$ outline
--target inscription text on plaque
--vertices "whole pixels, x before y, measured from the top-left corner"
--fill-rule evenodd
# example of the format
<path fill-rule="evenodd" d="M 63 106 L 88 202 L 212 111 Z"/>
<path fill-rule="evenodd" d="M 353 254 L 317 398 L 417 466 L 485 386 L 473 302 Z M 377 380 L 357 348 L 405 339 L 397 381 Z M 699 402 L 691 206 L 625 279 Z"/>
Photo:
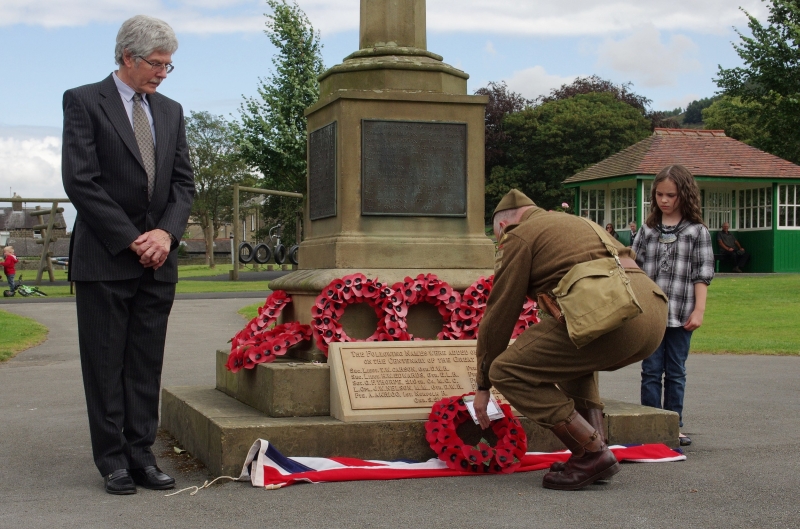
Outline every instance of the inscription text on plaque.
<path fill-rule="evenodd" d="M 364 119 L 362 125 L 362 215 L 425 216 L 443 216 L 466 217 L 467 175 L 466 159 L 467 127 L 465 123 L 417 122 L 368 120 Z"/>
<path fill-rule="evenodd" d="M 400 344 L 391 342 L 377 343 L 336 343 L 331 345 L 329 362 L 332 370 L 331 395 L 332 416 L 340 406 L 344 415 L 351 413 L 360 420 L 372 420 L 363 415 L 391 418 L 398 414 L 405 418 L 426 418 L 433 404 L 445 397 L 465 394 L 476 390 L 476 370 L 475 341 L 454 341 L 447 343 L 440 341 L 423 341 Z M 493 390 L 496 397 L 502 400 L 502 396 Z M 333 405 L 337 398 L 342 406 Z"/>
<path fill-rule="evenodd" d="M 313 220 L 336 216 L 337 212 L 336 207 L 336 121 L 309 133 L 308 181 L 309 197 L 309 217 Z"/>

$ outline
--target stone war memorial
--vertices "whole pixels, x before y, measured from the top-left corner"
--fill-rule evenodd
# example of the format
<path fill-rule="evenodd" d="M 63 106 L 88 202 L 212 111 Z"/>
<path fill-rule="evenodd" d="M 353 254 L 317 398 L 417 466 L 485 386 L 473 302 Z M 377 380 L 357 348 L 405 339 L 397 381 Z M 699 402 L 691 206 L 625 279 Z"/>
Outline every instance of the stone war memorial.
<path fill-rule="evenodd" d="M 494 245 L 484 232 L 484 115 L 487 96 L 467 95 L 467 74 L 443 62 L 443 57 L 427 50 L 425 0 L 361 0 L 359 49 L 320 76 L 320 100 L 308 110 L 308 177 L 304 216 L 305 238 L 299 248 L 299 270 L 271 282 L 272 294 L 260 315 L 243 330 L 244 335 L 262 332 L 277 322 L 268 347 L 235 359 L 232 351 L 216 351 L 216 387 L 168 387 L 163 389 L 161 424 L 215 475 L 237 475 L 254 440 L 267 439 L 287 455 L 395 460 L 406 459 L 426 460 L 436 456 L 426 440 L 425 423 L 433 405 L 444 397 L 457 397 L 475 390 L 477 314 L 485 303 L 493 272 Z M 659 443 L 677 446 L 678 414 L 607 400 L 605 411 L 610 444 Z M 548 432 L 520 416 L 530 451 L 563 450 L 561 443 Z M 534 303 L 529 302 L 520 318 L 519 331 L 536 322 Z"/>

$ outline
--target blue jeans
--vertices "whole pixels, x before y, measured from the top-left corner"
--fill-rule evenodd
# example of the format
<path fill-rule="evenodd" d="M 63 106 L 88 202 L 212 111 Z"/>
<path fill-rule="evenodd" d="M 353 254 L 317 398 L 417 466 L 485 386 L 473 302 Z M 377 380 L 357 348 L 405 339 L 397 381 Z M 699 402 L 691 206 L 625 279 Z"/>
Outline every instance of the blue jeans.
<path fill-rule="evenodd" d="M 661 343 L 654 353 L 649 357 L 642 361 L 641 386 L 641 405 L 673 411 L 679 413 L 679 425 L 683 427 L 682 416 L 686 379 L 686 371 L 685 364 L 688 357 L 692 332 L 679 327 L 668 327 Z M 663 377 L 663 406 L 662 403 L 662 375 Z"/>
<path fill-rule="evenodd" d="M 15 284 L 14 282 L 15 274 L 10 274 L 6 275 L 10 290 L 13 291 L 15 290 Z"/>

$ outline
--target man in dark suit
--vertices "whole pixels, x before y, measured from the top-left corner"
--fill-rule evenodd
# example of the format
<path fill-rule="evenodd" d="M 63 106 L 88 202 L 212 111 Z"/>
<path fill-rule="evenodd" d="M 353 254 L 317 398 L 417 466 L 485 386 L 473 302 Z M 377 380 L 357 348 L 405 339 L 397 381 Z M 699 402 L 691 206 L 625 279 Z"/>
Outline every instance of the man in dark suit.
<path fill-rule="evenodd" d="M 112 494 L 135 494 L 137 485 L 152 489 L 174 488 L 174 479 L 160 471 L 151 450 L 157 430 L 161 372 L 168 317 L 173 303 L 177 278 L 177 243 L 184 232 L 192 204 L 194 189 L 181 105 L 155 92 L 172 68 L 171 57 L 179 45 L 172 29 L 164 21 L 139 15 L 124 22 L 117 36 L 115 56 L 119 69 L 103 81 L 65 91 L 63 99 L 64 120 L 62 162 L 63 185 L 77 212 L 70 245 L 70 279 L 75 281 L 80 353 L 94 460 L 105 481 L 106 491 Z"/>

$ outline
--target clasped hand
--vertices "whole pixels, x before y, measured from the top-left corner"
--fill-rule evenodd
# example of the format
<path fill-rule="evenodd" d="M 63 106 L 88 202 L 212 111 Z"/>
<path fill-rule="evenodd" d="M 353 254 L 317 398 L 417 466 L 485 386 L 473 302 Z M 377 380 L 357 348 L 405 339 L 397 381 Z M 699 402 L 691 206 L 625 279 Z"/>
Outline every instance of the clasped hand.
<path fill-rule="evenodd" d="M 155 229 L 144 233 L 131 243 L 130 248 L 133 251 L 140 257 L 140 263 L 146 268 L 152 268 L 156 270 L 162 266 L 166 260 L 170 252 L 171 240 L 169 233 L 160 229 Z"/>

